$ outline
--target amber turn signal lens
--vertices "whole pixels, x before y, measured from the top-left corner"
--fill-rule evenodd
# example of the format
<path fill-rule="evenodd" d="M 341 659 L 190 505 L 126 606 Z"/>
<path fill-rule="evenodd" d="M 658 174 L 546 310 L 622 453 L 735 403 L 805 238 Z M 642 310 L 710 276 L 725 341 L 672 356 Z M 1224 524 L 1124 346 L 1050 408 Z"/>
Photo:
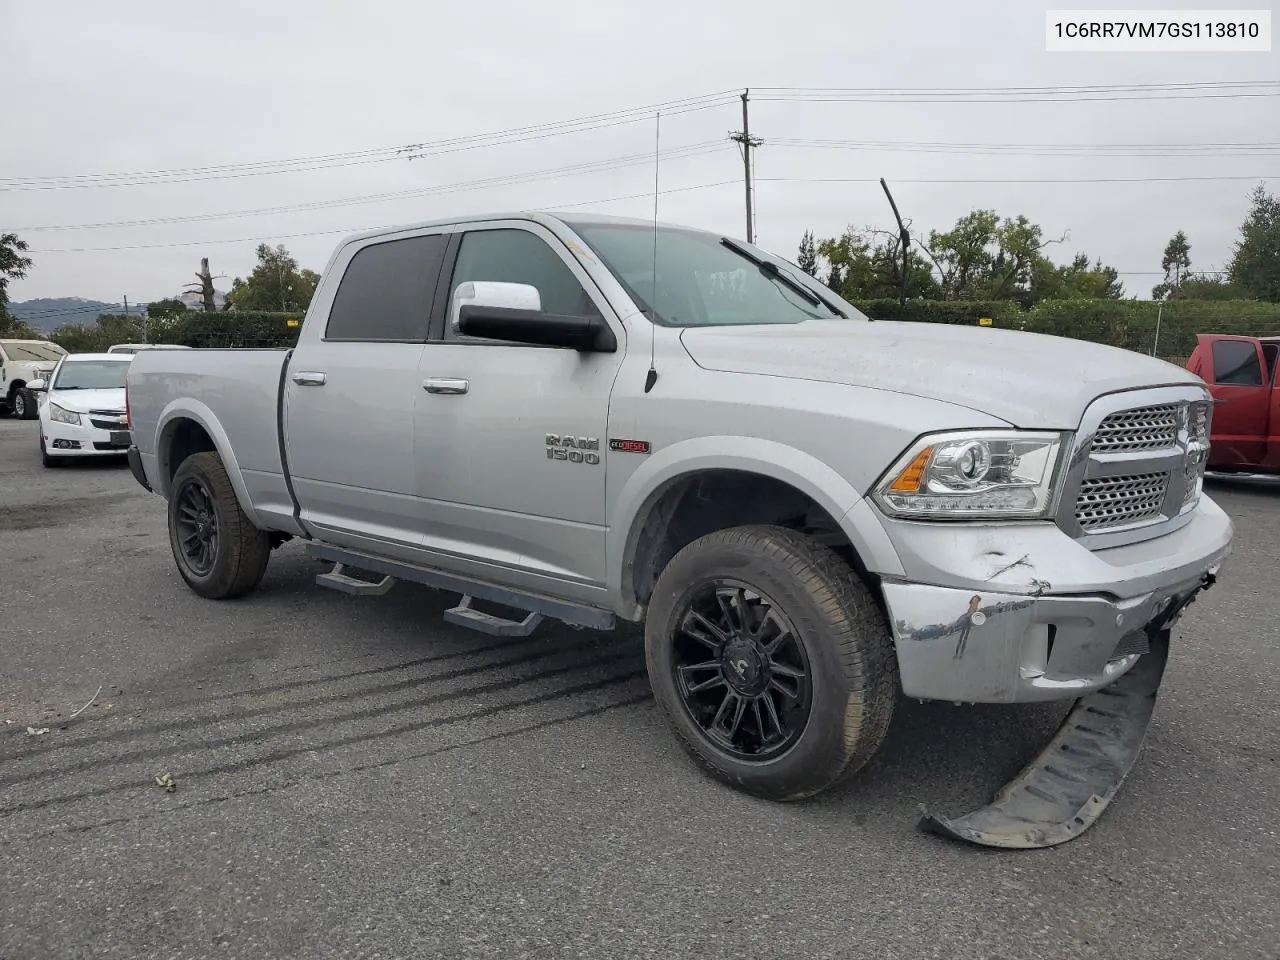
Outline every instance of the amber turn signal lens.
<path fill-rule="evenodd" d="M 931 446 L 920 451 L 907 467 L 898 475 L 888 487 L 888 491 L 894 493 L 916 493 L 920 491 L 933 450 Z"/>

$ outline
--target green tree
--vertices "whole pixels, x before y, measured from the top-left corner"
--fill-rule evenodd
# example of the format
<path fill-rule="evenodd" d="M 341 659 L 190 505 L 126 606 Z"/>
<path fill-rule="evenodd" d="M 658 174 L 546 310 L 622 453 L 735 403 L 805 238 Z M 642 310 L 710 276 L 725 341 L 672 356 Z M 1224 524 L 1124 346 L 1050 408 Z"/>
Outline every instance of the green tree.
<path fill-rule="evenodd" d="M 247 279 L 235 278 L 228 296 L 235 310 L 276 311 L 303 311 L 308 307 L 319 280 L 319 275 L 308 269 L 299 270 L 298 263 L 281 244 L 274 248 L 262 243 L 256 250 L 258 264 Z"/>
<path fill-rule="evenodd" d="M 64 325 L 54 330 L 49 339 L 71 352 L 102 352 L 113 344 L 143 342 L 143 319 L 135 315 L 100 314 L 92 325 Z M 155 333 L 155 324 L 151 324 L 151 332 Z M 152 335 L 149 339 L 156 341 L 156 336 Z"/>
<path fill-rule="evenodd" d="M 828 286 L 847 299 L 898 298 L 901 279 L 901 241 L 898 234 L 869 228 L 859 231 L 850 226 L 841 237 L 823 240 L 818 245 L 818 251 L 831 267 Z M 940 296 L 940 289 L 928 265 L 917 255 L 908 260 L 907 297 L 932 299 Z"/>
<path fill-rule="evenodd" d="M 175 298 L 170 298 L 157 301 L 147 304 L 146 309 L 148 317 L 152 319 L 173 317 L 183 315 L 188 309 L 182 300 Z"/>
<path fill-rule="evenodd" d="M 1029 300 L 1033 304 L 1049 300 L 1100 299 L 1120 299 L 1124 297 L 1124 288 L 1115 269 L 1104 265 L 1098 260 L 1091 266 L 1087 253 L 1076 253 L 1071 265 L 1058 265 L 1044 257 L 1038 257 L 1032 267 Z"/>
<path fill-rule="evenodd" d="M 1271 302 L 1280 302 L 1280 199 L 1270 195 L 1260 183 L 1251 194 L 1251 209 L 1241 228 L 1241 238 L 1236 244 L 1227 271 L 1228 280 L 1247 292 L 1250 298 Z"/>
<path fill-rule="evenodd" d="M 20 324 L 9 315 L 7 307 L 9 302 L 8 285 L 10 280 L 24 278 L 32 263 L 31 258 L 24 255 L 29 246 L 14 233 L 2 233 L 0 237 L 0 332 L 9 332 L 21 326 L 24 339 L 31 330 L 24 324 Z"/>
<path fill-rule="evenodd" d="M 817 277 L 818 253 L 813 232 L 807 228 L 803 235 L 799 246 L 797 266 L 811 277 Z"/>
<path fill-rule="evenodd" d="M 928 245 L 924 247 L 938 272 L 938 280 L 945 300 L 980 299 L 980 290 L 989 282 L 994 258 L 991 248 L 994 244 L 1000 217 L 992 210 L 975 210 L 959 219 L 952 230 L 944 233 L 930 231 Z"/>
<path fill-rule="evenodd" d="M 1254 299 L 1247 290 L 1238 284 L 1229 281 L 1222 276 L 1188 273 L 1184 277 L 1176 292 L 1170 293 L 1170 299 L 1176 299 L 1192 301 L 1221 301 Z M 1153 290 L 1153 295 L 1160 295 Z"/>
<path fill-rule="evenodd" d="M 1153 298 L 1160 300 L 1166 293 L 1175 297 L 1183 280 L 1189 273 L 1191 264 L 1190 253 L 1190 245 L 1184 231 L 1178 230 L 1166 245 L 1160 266 L 1164 272 L 1164 282 L 1153 289 Z"/>

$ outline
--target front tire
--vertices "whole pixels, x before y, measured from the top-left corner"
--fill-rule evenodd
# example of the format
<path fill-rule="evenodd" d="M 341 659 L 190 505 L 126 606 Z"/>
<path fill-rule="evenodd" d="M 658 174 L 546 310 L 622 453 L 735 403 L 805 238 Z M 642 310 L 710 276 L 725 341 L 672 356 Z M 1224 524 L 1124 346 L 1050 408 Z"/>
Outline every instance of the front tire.
<path fill-rule="evenodd" d="M 264 575 L 270 553 L 270 536 L 254 526 L 242 510 L 220 457 L 211 451 L 192 455 L 182 462 L 174 476 L 168 502 L 168 523 L 170 544 L 179 572 L 193 591 L 207 599 L 224 599 L 241 596 L 256 588 Z"/>
<path fill-rule="evenodd" d="M 42 464 L 46 468 L 55 468 L 63 465 L 63 458 L 51 455 L 47 452 L 45 440 L 43 433 L 39 434 L 39 442 Z"/>
<path fill-rule="evenodd" d="M 646 662 L 655 698 L 688 753 L 718 779 L 748 793 L 775 800 L 796 800 L 818 794 L 862 767 L 879 748 L 887 732 L 897 697 L 897 666 L 885 620 L 867 588 L 844 561 L 829 548 L 791 529 L 764 525 L 739 527 L 707 534 L 679 551 L 658 577 L 645 627 Z"/>

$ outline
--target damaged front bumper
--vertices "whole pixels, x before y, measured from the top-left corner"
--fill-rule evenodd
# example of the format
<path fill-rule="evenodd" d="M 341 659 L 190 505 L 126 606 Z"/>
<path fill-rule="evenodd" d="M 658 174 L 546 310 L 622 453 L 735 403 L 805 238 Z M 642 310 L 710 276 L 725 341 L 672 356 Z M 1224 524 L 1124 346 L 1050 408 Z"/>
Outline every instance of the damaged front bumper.
<path fill-rule="evenodd" d="M 1216 504 L 1204 497 L 1192 522 L 1166 536 L 1124 547 L 1090 552 L 1051 525 L 994 525 L 982 528 L 941 530 L 937 525 L 886 523 L 909 576 L 918 571 L 921 581 L 886 580 L 882 581 L 904 693 L 912 697 L 974 703 L 1042 701 L 1079 698 L 1114 683 L 1130 669 L 1198 593 L 1212 583 L 1230 549 L 1232 522 Z"/>

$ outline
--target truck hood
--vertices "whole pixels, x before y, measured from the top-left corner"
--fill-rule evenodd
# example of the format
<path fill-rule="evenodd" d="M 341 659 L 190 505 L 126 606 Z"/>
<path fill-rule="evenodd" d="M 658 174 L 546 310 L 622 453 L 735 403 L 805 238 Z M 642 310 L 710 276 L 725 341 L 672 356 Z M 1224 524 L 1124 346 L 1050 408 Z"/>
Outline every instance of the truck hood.
<path fill-rule="evenodd" d="M 113 411 L 117 410 L 123 412 L 125 408 L 125 392 L 123 388 L 68 390 L 53 391 L 48 395 L 51 401 L 72 412 L 86 413 L 92 410 Z"/>
<path fill-rule="evenodd" d="M 836 383 L 900 393 L 961 405 L 1004 420 L 1018 428 L 1074 430 L 1088 404 L 1099 395 L 1128 389 L 1202 382 L 1190 372 L 1167 362 L 1126 350 L 1068 338 L 988 328 L 928 323 L 836 320 L 783 325 L 685 328 L 680 339 L 695 363 L 706 369 Z"/>
<path fill-rule="evenodd" d="M 21 376 L 25 379 L 34 379 L 38 376 L 44 376 L 52 373 L 57 364 L 57 360 L 50 361 L 11 361 L 5 365 L 13 370 L 9 377 L 16 377 Z"/>

